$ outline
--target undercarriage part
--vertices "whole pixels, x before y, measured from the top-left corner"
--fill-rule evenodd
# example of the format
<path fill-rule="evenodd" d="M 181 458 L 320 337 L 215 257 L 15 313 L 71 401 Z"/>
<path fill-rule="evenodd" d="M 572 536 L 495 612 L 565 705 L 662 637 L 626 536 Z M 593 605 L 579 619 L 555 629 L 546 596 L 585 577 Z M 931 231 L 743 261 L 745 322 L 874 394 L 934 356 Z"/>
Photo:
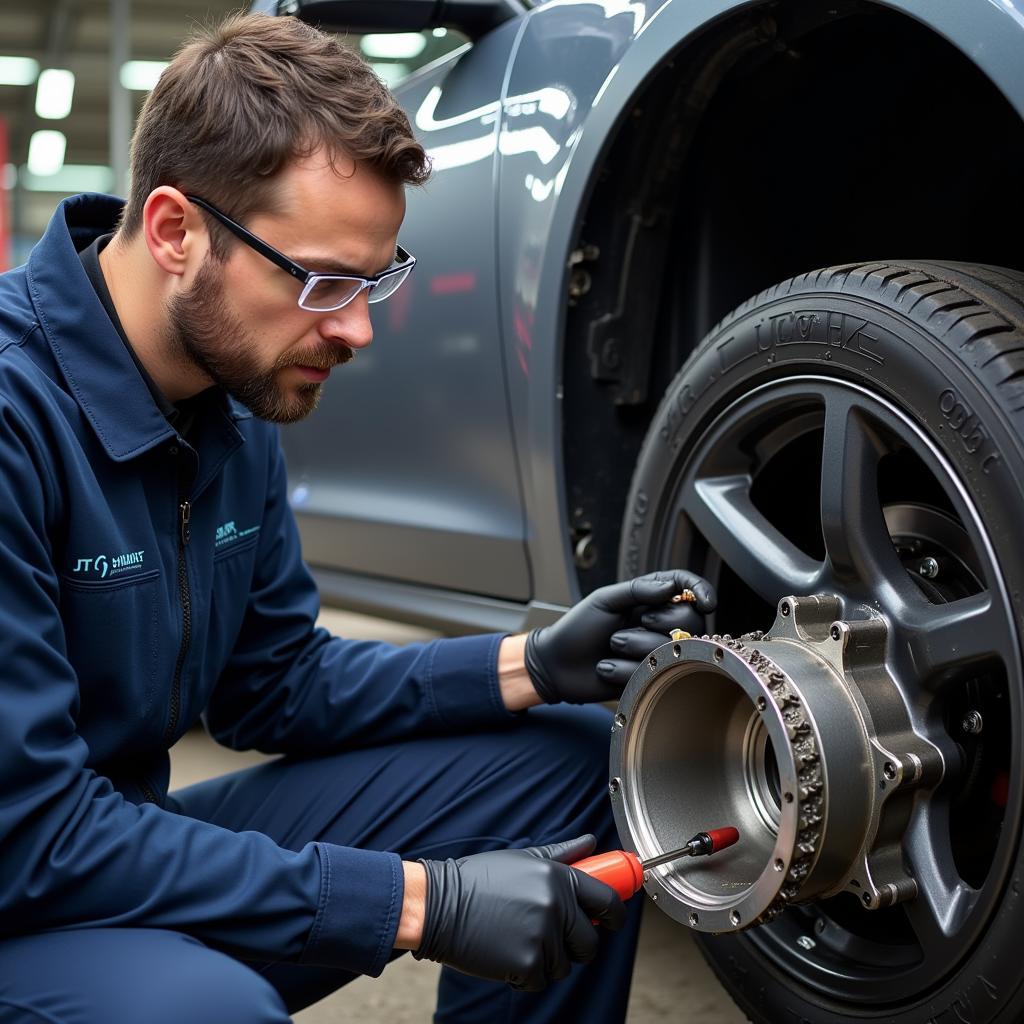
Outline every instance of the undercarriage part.
<path fill-rule="evenodd" d="M 887 624 L 865 606 L 862 617 L 839 619 L 841 603 L 834 595 L 783 598 L 770 632 L 683 639 L 658 648 L 635 673 L 624 691 L 613 725 L 610 792 L 620 837 L 645 860 L 678 846 L 709 821 L 734 823 L 743 837 L 737 845 L 708 860 L 669 863 L 645 872 L 645 890 L 665 913 L 696 930 L 717 933 L 738 931 L 773 920 L 786 907 L 849 891 L 870 911 L 913 899 L 918 886 L 905 867 L 901 844 L 917 792 L 937 786 L 946 771 L 941 752 L 913 729 L 899 690 L 886 667 Z"/>

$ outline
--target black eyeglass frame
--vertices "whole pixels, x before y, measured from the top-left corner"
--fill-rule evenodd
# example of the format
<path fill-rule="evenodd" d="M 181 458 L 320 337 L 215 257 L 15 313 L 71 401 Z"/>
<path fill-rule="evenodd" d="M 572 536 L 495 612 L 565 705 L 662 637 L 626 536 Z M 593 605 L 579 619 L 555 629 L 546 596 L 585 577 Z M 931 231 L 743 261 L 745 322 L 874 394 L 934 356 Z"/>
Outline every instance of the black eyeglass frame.
<path fill-rule="evenodd" d="M 311 312 L 329 312 L 342 308 L 351 302 L 364 290 L 369 290 L 368 302 L 383 301 L 398 289 L 376 299 L 373 292 L 381 282 L 401 274 L 404 280 L 416 265 L 417 260 L 400 245 L 396 245 L 396 258 L 400 264 L 371 277 L 352 274 L 335 274 L 312 271 L 306 269 L 257 236 L 207 201 L 195 195 L 186 194 L 185 198 L 211 215 L 251 248 L 302 283 L 303 287 L 298 300 L 299 307 Z M 361 285 L 352 295 L 337 305 L 322 309 L 315 309 L 302 304 L 319 281 L 345 280 L 357 282 Z"/>

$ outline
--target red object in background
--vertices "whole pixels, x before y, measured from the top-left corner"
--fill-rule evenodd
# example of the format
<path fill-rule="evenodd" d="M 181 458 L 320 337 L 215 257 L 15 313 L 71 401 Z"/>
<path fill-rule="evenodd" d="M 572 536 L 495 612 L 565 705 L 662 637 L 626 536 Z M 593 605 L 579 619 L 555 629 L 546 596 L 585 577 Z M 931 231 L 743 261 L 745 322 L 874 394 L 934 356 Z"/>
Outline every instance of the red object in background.
<path fill-rule="evenodd" d="M 475 290 L 477 283 L 476 274 L 471 271 L 466 272 L 460 272 L 444 275 L 436 275 L 430 279 L 430 289 L 432 295 L 449 295 L 466 293 Z"/>
<path fill-rule="evenodd" d="M 8 149 L 8 129 L 6 120 L 0 117 L 0 272 L 10 269 L 10 200 L 6 181 L 7 177 Z"/>
<path fill-rule="evenodd" d="M 992 783 L 992 801 L 999 807 L 1006 808 L 1008 803 L 1009 781 L 1009 774 L 1005 771 L 999 771 L 995 776 Z"/>
<path fill-rule="evenodd" d="M 385 303 L 389 328 L 393 331 L 400 331 L 404 329 L 408 321 L 416 282 L 415 274 L 412 274 L 400 288 Z"/>

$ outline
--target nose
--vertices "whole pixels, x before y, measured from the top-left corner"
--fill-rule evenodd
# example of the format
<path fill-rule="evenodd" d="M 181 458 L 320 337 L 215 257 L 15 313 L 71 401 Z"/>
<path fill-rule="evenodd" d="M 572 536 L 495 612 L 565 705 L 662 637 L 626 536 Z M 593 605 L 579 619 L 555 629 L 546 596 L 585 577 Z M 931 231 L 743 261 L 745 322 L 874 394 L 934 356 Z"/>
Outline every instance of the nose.
<path fill-rule="evenodd" d="M 347 305 L 323 316 L 319 323 L 319 332 L 326 341 L 340 342 L 352 349 L 366 348 L 372 342 L 373 332 L 366 292 L 363 291 Z"/>

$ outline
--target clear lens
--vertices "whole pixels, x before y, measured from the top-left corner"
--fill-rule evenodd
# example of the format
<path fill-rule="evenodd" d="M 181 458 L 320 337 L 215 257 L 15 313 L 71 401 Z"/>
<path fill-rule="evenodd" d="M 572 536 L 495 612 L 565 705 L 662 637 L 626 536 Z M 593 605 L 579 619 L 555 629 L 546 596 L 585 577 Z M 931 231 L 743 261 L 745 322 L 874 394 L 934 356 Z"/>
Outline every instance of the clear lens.
<path fill-rule="evenodd" d="M 368 301 L 372 303 L 383 301 L 394 293 L 407 278 L 412 268 L 411 265 L 381 280 L 370 289 Z"/>
<path fill-rule="evenodd" d="M 338 308 L 350 301 L 357 295 L 361 287 L 361 283 L 359 279 L 345 278 L 325 277 L 316 279 L 312 285 L 304 295 L 300 304 L 303 308 L 313 311 L 327 311 Z"/>

